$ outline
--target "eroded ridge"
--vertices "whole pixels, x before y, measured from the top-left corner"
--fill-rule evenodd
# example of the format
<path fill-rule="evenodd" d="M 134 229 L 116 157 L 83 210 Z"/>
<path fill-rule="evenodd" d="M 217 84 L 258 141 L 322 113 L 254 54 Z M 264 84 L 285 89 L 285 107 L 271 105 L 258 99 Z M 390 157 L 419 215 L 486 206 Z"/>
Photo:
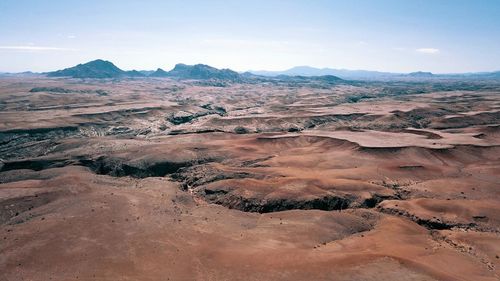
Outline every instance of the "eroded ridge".
<path fill-rule="evenodd" d="M 0 238 L 0 270 L 8 280 L 91 279 L 104 280 L 124 275 L 128 278 L 189 280 L 198 279 L 229 280 L 248 279 L 263 280 L 324 280 L 333 275 L 340 280 L 405 280 L 498 280 L 500 225 L 499 209 L 500 159 L 498 112 L 500 86 L 494 82 L 477 81 L 466 83 L 444 81 L 424 83 L 297 81 L 273 80 L 269 83 L 234 81 L 226 83 L 156 79 L 91 80 L 84 83 L 69 79 L 34 78 L 29 81 L 9 78 L 0 80 Z"/>

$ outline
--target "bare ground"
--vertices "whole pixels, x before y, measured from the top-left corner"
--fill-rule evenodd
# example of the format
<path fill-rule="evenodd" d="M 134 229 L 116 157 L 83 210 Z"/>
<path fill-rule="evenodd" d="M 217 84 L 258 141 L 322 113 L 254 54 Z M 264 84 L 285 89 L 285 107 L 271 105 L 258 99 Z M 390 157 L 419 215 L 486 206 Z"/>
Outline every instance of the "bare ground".
<path fill-rule="evenodd" d="M 297 85 L 288 83 L 235 84 L 224 87 L 203 86 L 195 81 L 175 81 L 167 79 L 89 80 L 30 78 L 2 78 L 0 87 L 0 280 L 499 280 L 500 252 L 500 150 L 499 131 L 500 85 L 494 82 L 358 83 Z"/>

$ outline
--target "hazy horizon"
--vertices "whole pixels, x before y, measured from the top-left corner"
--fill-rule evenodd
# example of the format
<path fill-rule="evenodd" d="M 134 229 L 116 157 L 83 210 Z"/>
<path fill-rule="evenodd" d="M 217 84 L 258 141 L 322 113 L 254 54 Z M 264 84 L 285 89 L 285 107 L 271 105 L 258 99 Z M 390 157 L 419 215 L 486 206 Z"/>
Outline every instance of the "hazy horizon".
<path fill-rule="evenodd" d="M 199 63 L 241 71 L 253 70 L 282 71 L 296 66 L 405 73 L 419 71 L 438 73 L 457 73 L 498 71 L 500 59 L 500 1 L 483 1 L 479 3 L 470 1 L 316 1 L 310 4 L 303 1 L 255 1 L 249 2 L 197 1 L 170 2 L 154 1 L 84 1 L 17 1 L 7 0 L 0 3 L 0 68 L 0 72 L 51 71 L 98 59 L 108 60 L 125 70 L 171 69 L 177 63 L 195 64 Z"/>
<path fill-rule="evenodd" d="M 275 73 L 284 72 L 297 68 L 313 68 L 319 70 L 323 70 L 327 69 L 343 71 L 354 71 L 352 72 L 361 71 L 365 71 L 385 73 L 402 74 L 419 72 L 431 72 L 424 70 L 418 70 L 406 72 L 383 71 L 366 69 L 348 69 L 344 68 L 324 67 L 318 67 L 307 65 L 299 65 L 284 69 L 273 70 L 261 69 L 235 70 L 239 73 L 248 72 L 252 72 L 256 73 L 261 72 L 268 72 L 270 73 L 277 72 Z M 98 58 L 94 60 L 101 60 L 108 61 L 112 63 L 119 68 L 126 71 L 130 71 L 134 70 L 141 71 L 154 71 L 160 68 L 166 71 L 172 70 L 175 66 L 175 64 L 171 66 L 172 67 L 157 67 L 149 69 L 126 69 L 122 68 L 111 61 L 104 59 Z M 489 71 L 465 72 L 444 72 L 442 73 L 432 72 L 430 73 L 437 74 L 458 74 L 479 73 L 483 73 L 496 72 L 500 70 L 493 70 Z M 59 69 L 52 69 L 54 70 L 36 72 L 29 70 L 22 71 L 16 72 L 0 71 L 0 73 L 21 73 L 25 72 L 44 73 L 63 69 L 72 67 L 77 65 L 69 65 L 71 66 L 66 66 Z M 86 61 L 77 64 L 85 64 L 91 61 Z M 233 70 L 231 67 L 223 67 Z M 183 64 L 181 61 L 177 64 Z M 195 63 L 191 65 L 199 64 L 200 63 Z"/>

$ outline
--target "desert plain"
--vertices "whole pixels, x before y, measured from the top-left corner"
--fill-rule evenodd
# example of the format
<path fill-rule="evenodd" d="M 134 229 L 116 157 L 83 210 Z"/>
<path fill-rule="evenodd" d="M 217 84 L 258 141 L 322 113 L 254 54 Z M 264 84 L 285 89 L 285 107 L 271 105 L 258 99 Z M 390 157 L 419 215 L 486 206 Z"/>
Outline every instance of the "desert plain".
<path fill-rule="evenodd" d="M 500 82 L 492 80 L 372 81 L 267 80 L 221 83 L 163 78 L 81 79 L 37 77 L 2 77 L 0 83 L 0 280 L 406 280 L 454 280 L 493 281 L 500 279 Z"/>

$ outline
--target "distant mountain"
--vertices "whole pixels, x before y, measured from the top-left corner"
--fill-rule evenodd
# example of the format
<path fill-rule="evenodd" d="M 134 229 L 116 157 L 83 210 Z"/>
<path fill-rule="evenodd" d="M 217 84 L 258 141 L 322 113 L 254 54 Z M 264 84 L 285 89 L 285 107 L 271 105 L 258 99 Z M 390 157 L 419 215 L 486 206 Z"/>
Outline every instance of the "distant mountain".
<path fill-rule="evenodd" d="M 239 73 L 229 69 L 218 69 L 207 65 L 201 64 L 192 65 L 178 64 L 172 70 L 167 72 L 160 68 L 155 71 L 135 71 L 137 70 L 126 71 L 122 70 L 109 61 L 99 59 L 89 62 L 61 70 L 45 73 L 50 77 L 61 77 L 84 78 L 111 78 L 134 77 L 168 77 L 180 79 L 193 79 L 204 80 L 209 79 L 230 80 L 234 81 L 239 80 L 242 78 Z"/>
<path fill-rule="evenodd" d="M 190 65 L 182 64 L 177 64 L 172 70 L 168 71 L 159 68 L 155 71 L 149 70 L 135 71 L 137 70 L 126 71 L 122 70 L 109 61 L 99 59 L 90 62 L 61 70 L 45 73 L 47 76 L 54 77 L 93 78 L 155 77 L 166 77 L 178 79 L 209 80 L 244 81 L 255 81 L 265 80 L 270 78 L 274 79 L 290 81 L 315 81 L 331 83 L 336 81 L 345 80 L 414 80 L 441 79 L 500 79 L 500 71 L 492 72 L 463 73 L 449 74 L 436 74 L 421 71 L 409 73 L 396 73 L 361 70 L 353 70 L 326 68 L 316 68 L 308 66 L 299 66 L 283 71 L 248 71 L 241 74 L 230 69 L 219 69 L 203 64 Z M 28 72 L 24 73 L 0 73 L 0 76 L 22 76 L 41 75 L 33 73 Z"/>
<path fill-rule="evenodd" d="M 480 76 L 487 78 L 496 79 L 500 79 L 500 71 L 495 71 L 497 72 L 493 72 L 483 73 L 478 76 L 482 77 Z"/>
<path fill-rule="evenodd" d="M 269 76 L 287 75 L 290 76 L 316 76 L 329 75 L 333 75 L 334 69 L 324 68 L 321 69 L 308 66 L 297 66 L 290 69 L 283 71 L 250 71 L 250 72 L 258 75 Z"/>
<path fill-rule="evenodd" d="M 169 75 L 169 73 L 160 68 L 157 69 L 157 70 L 149 74 L 150 77 L 168 77 Z"/>
<path fill-rule="evenodd" d="M 282 71 L 248 71 L 254 75 L 271 76 L 289 75 L 292 76 L 313 76 L 332 75 L 349 80 L 396 80 L 417 79 L 421 80 L 426 79 L 500 79 L 500 71 L 492 72 L 465 73 L 449 74 L 434 74 L 430 72 L 423 72 L 421 71 L 409 73 L 397 73 L 373 71 L 361 70 L 331 69 L 333 68 L 317 68 L 306 66 L 300 66 Z"/>
<path fill-rule="evenodd" d="M 0 72 L 0 77 L 30 77 L 39 76 L 42 74 L 38 73 L 29 71 L 25 71 L 25 72 L 12 73 L 8 72 Z"/>
<path fill-rule="evenodd" d="M 320 75 L 322 76 L 318 76 L 308 77 L 309 78 L 318 81 L 326 82 L 329 83 L 342 81 L 344 80 L 336 76 L 332 75 Z"/>
<path fill-rule="evenodd" d="M 241 79 L 240 74 L 232 70 L 228 69 L 219 69 L 206 65 L 202 64 L 190 65 L 181 64 L 177 64 L 172 70 L 168 72 L 168 76 L 183 79 L 210 79 L 233 80 L 237 80 Z"/>
<path fill-rule="evenodd" d="M 419 72 L 414 72 L 407 74 L 408 77 L 423 78 L 431 78 L 436 76 L 434 74 L 430 72 L 426 72 L 418 71 Z"/>
<path fill-rule="evenodd" d="M 320 76 L 331 75 L 339 77 L 343 79 L 359 79 L 382 78 L 387 78 L 399 75 L 395 73 L 373 71 L 361 70 L 331 69 L 333 68 L 316 68 L 308 66 L 298 66 L 287 70 L 281 71 L 248 71 L 256 75 L 271 76 L 285 75 L 294 76 Z"/>
<path fill-rule="evenodd" d="M 123 76 L 132 77 L 144 77 L 148 76 L 140 71 L 134 70 L 130 70 L 132 71 L 125 71 L 125 75 Z"/>
<path fill-rule="evenodd" d="M 288 75 L 277 75 L 279 76 L 271 77 L 267 77 L 267 79 L 276 79 L 282 81 L 300 83 L 317 82 L 330 83 L 334 83 L 344 81 L 344 80 L 336 76 L 330 75 L 312 76 L 308 76 L 294 75 L 296 76 Z"/>
<path fill-rule="evenodd" d="M 140 70 L 138 71 L 146 76 L 148 76 L 155 72 L 154 70 Z"/>
<path fill-rule="evenodd" d="M 115 78 L 127 76 L 127 72 L 124 71 L 115 66 L 112 62 L 99 59 L 84 64 L 80 64 L 76 66 L 69 68 L 52 72 L 46 73 L 50 77 L 62 77 L 85 78 Z"/>

